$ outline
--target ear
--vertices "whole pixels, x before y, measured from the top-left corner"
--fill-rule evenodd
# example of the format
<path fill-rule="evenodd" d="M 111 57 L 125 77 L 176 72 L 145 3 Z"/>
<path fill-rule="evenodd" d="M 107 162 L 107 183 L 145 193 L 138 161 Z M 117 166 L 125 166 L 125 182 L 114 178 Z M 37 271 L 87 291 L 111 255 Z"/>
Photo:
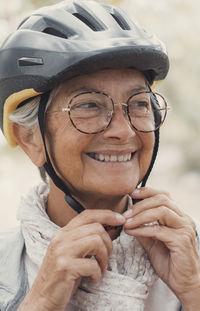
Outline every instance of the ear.
<path fill-rule="evenodd" d="M 11 124 L 13 134 L 16 140 L 16 141 L 36 166 L 40 167 L 44 165 L 46 161 L 45 153 L 42 138 L 39 129 L 28 128 L 13 122 L 12 121 L 12 126 Z"/>

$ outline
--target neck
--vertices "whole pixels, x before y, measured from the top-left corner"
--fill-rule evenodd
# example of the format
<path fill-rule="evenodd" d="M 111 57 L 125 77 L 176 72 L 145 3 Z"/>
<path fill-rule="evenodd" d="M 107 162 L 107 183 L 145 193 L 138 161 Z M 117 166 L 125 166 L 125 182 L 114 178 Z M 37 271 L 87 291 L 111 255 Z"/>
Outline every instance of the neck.
<path fill-rule="evenodd" d="M 54 185 L 52 181 L 50 181 L 50 190 L 48 199 L 48 203 L 47 212 L 50 219 L 56 224 L 61 227 L 63 227 L 73 218 L 78 214 L 69 206 L 65 200 L 63 192 Z M 90 209 L 108 209 L 119 213 L 123 213 L 127 207 L 128 201 L 128 196 L 114 196 L 110 197 L 108 196 L 104 197 L 95 195 L 88 194 L 86 195 L 82 195 L 74 196 L 74 198 L 78 200 L 85 208 Z"/>

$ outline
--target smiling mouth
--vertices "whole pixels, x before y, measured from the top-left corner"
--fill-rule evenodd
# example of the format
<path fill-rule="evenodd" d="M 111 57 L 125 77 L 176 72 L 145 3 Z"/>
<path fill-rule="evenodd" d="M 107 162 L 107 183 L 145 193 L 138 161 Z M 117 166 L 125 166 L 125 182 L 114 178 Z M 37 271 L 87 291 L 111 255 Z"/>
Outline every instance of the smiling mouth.
<path fill-rule="evenodd" d="M 134 156 L 135 152 L 131 153 L 129 153 L 122 155 L 106 155 L 98 153 L 87 153 L 87 155 L 91 158 L 101 162 L 127 162 L 131 160 L 132 160 L 133 156 Z"/>

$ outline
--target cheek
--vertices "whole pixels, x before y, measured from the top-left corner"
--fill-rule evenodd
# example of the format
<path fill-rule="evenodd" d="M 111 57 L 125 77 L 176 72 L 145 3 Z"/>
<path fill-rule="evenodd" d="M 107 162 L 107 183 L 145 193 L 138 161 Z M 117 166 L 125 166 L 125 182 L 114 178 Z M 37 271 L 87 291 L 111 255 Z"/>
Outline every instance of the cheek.
<path fill-rule="evenodd" d="M 142 133 L 141 135 L 142 147 L 139 160 L 140 164 L 140 177 L 143 178 L 147 171 L 150 165 L 153 153 L 154 144 L 155 142 L 155 138 L 154 133 Z"/>
<path fill-rule="evenodd" d="M 52 121 L 52 125 L 50 129 L 48 129 L 48 139 L 51 143 L 49 147 L 51 159 L 56 169 L 64 178 L 69 180 L 76 179 L 80 178 L 82 172 L 84 168 L 82 161 L 82 155 L 84 148 L 86 148 L 91 138 L 87 135 L 81 133 L 75 129 L 69 120 L 63 120 L 63 118 L 54 117 Z"/>

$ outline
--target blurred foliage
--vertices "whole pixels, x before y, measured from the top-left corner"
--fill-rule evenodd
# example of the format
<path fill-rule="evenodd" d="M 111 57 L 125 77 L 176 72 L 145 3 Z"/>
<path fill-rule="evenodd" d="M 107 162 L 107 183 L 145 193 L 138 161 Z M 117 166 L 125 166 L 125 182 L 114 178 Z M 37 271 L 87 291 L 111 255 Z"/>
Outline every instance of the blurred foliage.
<path fill-rule="evenodd" d="M 47 5 L 52 4 L 58 3 L 60 1 L 54 0 L 31 0 L 32 3 L 35 8 L 39 8 L 39 7 Z M 96 1 L 101 2 L 117 5 L 118 5 L 124 0 L 108 0 L 100 1 L 102 0 L 98 0 Z"/>
<path fill-rule="evenodd" d="M 200 144 L 199 140 L 200 134 L 200 115 L 199 92 L 200 60 L 199 56 L 200 48 L 200 42 L 199 38 L 200 28 L 199 18 L 200 4 L 199 0 L 187 1 L 189 0 L 161 0 L 152 2 L 151 0 L 97 0 L 97 1 L 115 4 L 121 7 L 135 18 L 145 28 L 150 32 L 154 33 L 166 43 L 170 58 L 171 66 L 169 75 L 165 82 L 158 87 L 158 90 L 165 95 L 171 107 L 167 120 L 167 124 L 162 131 L 164 141 L 174 146 L 183 155 L 182 170 L 192 170 L 200 172 Z M 0 41 L 2 41 L 7 34 L 14 29 L 19 22 L 26 14 L 34 9 L 42 6 L 60 2 L 55 0 L 9 0 L 9 2 L 3 2 L 0 14 Z"/>
<path fill-rule="evenodd" d="M 53 0 L 31 0 L 32 3 L 35 8 L 37 8 L 48 5 L 57 3 L 59 1 Z"/>

